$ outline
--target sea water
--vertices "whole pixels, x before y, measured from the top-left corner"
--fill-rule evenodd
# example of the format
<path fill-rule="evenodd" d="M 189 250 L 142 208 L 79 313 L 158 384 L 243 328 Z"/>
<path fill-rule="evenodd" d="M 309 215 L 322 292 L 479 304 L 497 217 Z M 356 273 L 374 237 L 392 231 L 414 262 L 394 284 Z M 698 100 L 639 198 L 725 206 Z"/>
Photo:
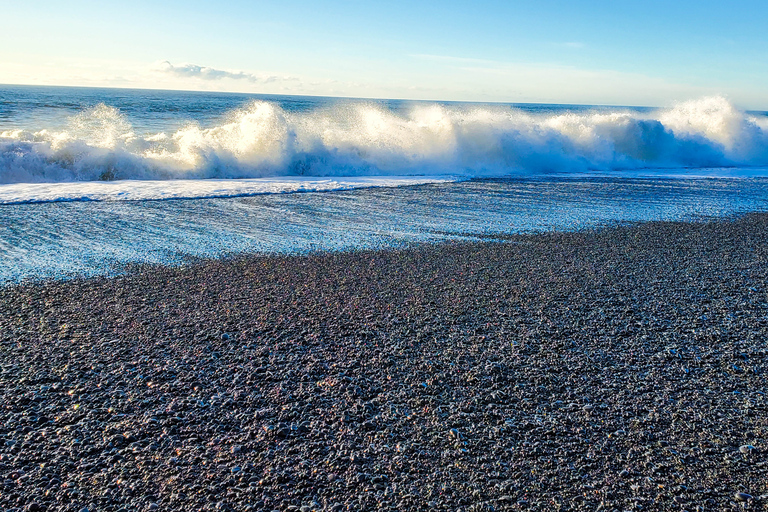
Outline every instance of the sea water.
<path fill-rule="evenodd" d="M 625 221 L 694 219 L 768 209 L 768 115 L 763 112 L 744 112 L 719 96 L 692 100 L 667 109 L 562 105 L 525 105 L 365 100 L 166 91 L 0 86 L 0 282 L 118 273 L 132 263 L 179 264 L 194 258 L 249 253 L 283 253 L 399 246 L 403 244 L 557 229 L 580 229 Z"/>

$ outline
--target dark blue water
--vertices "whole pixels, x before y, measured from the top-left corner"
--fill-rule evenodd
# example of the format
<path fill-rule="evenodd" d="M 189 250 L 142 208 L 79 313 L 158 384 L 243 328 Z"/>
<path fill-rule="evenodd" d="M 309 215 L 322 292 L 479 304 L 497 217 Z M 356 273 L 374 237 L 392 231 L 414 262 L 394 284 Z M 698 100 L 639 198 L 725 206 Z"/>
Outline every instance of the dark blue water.
<path fill-rule="evenodd" d="M 182 91 L 90 88 L 84 87 L 23 86 L 0 85 L 0 131 L 22 129 L 33 131 L 56 129 L 66 129 L 70 118 L 104 104 L 118 109 L 138 132 L 149 134 L 166 131 L 174 131 L 189 123 L 197 123 L 202 126 L 211 127 L 226 120 L 227 114 L 247 106 L 254 101 L 265 101 L 276 105 L 288 112 L 305 112 L 352 103 L 379 105 L 388 110 L 400 113 L 406 112 L 415 105 L 422 105 L 428 102 L 418 101 L 374 99 L 362 100 L 347 98 Z M 502 106 L 536 114 L 603 112 L 615 111 L 617 107 L 602 106 L 546 104 L 508 104 Z M 498 107 L 494 104 L 447 102 L 433 102 L 445 106 L 457 106 L 468 105 Z M 650 113 L 653 109 L 646 107 L 618 107 L 625 110 Z"/>
<path fill-rule="evenodd" d="M 84 87 L 14 86 L 0 86 L 0 130 L 8 130 L 21 128 L 32 131 L 56 129 L 66 129 L 72 117 L 104 104 L 118 109 L 139 133 L 155 133 L 169 130 L 174 131 L 191 122 L 206 126 L 212 126 L 225 119 L 226 114 L 257 100 L 272 102 L 289 111 L 296 112 L 308 111 L 333 101 L 342 101 L 327 98 L 182 91 L 89 88 Z M 388 102 L 395 106 L 399 102 Z"/>

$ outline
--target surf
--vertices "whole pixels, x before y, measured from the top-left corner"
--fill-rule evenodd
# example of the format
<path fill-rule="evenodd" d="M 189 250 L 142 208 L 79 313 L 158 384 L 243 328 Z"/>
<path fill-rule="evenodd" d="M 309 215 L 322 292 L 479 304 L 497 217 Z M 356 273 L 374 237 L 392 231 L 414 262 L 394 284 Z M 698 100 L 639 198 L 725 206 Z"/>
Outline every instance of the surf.
<path fill-rule="evenodd" d="M 605 172 L 629 175 L 637 171 L 732 168 L 768 167 L 768 116 L 740 111 L 723 97 L 708 97 L 646 112 L 625 108 L 578 111 L 527 110 L 507 105 L 415 103 L 397 111 L 375 102 L 347 100 L 294 112 L 274 101 L 256 100 L 229 112 L 221 122 L 206 126 L 190 120 L 172 131 L 143 131 L 136 128 L 124 112 L 103 102 L 66 119 L 62 126 L 35 130 L 16 128 L 0 131 L 0 184 L 127 182 L 139 180 L 154 182 L 177 180 L 225 180 L 381 177 L 445 177 L 464 178 Z"/>

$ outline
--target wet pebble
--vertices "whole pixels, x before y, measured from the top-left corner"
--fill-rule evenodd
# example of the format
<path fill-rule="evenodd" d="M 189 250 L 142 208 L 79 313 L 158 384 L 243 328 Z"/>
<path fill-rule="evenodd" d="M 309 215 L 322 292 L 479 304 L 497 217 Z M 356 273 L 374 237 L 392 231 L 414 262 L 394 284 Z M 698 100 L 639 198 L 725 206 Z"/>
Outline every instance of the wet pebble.
<path fill-rule="evenodd" d="M 755 447 L 751 445 L 744 445 L 740 446 L 739 451 L 743 454 L 748 454 L 752 453 L 755 449 Z"/>

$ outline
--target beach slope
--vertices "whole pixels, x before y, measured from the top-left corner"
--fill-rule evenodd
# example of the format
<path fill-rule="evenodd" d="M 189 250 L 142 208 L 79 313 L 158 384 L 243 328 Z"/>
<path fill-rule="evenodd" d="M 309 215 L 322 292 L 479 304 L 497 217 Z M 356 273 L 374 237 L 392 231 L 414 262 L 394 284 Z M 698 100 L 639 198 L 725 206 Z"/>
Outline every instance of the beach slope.
<path fill-rule="evenodd" d="M 584 232 L 512 236 L 503 241 L 449 243 L 394 250 L 281 257 L 243 257 L 176 268 L 138 267 L 124 276 L 0 288 L 0 508 L 7 510 L 494 510 L 683 510 L 768 509 L 768 215 L 753 214 L 736 219 L 697 223 L 656 222 Z"/>

